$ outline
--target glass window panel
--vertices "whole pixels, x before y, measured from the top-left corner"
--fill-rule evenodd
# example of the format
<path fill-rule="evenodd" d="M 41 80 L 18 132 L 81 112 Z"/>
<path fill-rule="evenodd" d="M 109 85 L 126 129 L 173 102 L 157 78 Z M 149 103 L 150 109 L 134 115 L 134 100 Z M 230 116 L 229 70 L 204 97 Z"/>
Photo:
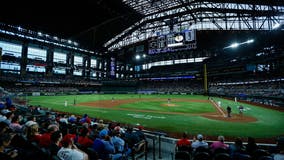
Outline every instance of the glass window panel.
<path fill-rule="evenodd" d="M 8 42 L 0 41 L 0 46 L 2 49 L 2 55 L 7 54 L 11 56 L 17 57 L 17 58 L 21 57 L 22 47 L 21 45 L 17 44 L 10 43 Z"/>
<path fill-rule="evenodd" d="M 0 64 L 0 68 L 2 69 L 13 70 L 20 70 L 20 64 L 14 63 L 5 62 L 1 62 Z"/>
<path fill-rule="evenodd" d="M 32 72 L 45 72 L 45 68 L 46 67 L 42 66 L 28 65 L 27 66 L 26 70 Z"/>
<path fill-rule="evenodd" d="M 91 66 L 92 68 L 96 68 L 97 62 L 97 60 L 95 59 L 91 59 Z"/>
<path fill-rule="evenodd" d="M 27 58 L 32 59 L 40 60 L 45 61 L 46 61 L 47 53 L 47 51 L 43 49 L 36 48 L 30 47 L 28 47 L 28 53 Z"/>
<path fill-rule="evenodd" d="M 80 76 L 82 76 L 82 70 L 74 70 L 73 73 L 73 75 Z"/>
<path fill-rule="evenodd" d="M 74 65 L 84 66 L 83 65 L 83 57 L 79 56 L 74 56 Z"/>
<path fill-rule="evenodd" d="M 64 68 L 53 68 L 53 73 L 58 74 L 66 74 L 66 69 Z"/>
<path fill-rule="evenodd" d="M 67 60 L 67 54 L 58 52 L 54 52 L 54 55 L 53 62 L 61 63 L 66 64 Z"/>

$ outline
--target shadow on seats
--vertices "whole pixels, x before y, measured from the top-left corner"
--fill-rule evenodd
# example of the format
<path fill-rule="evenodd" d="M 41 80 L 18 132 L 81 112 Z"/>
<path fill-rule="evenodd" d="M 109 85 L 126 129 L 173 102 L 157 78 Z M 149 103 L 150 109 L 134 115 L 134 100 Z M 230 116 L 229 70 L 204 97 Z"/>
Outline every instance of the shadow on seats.
<path fill-rule="evenodd" d="M 252 155 L 252 159 L 255 160 L 257 160 L 261 157 L 265 156 L 269 156 L 270 155 L 266 150 L 260 149 L 258 149 L 254 151 Z"/>
<path fill-rule="evenodd" d="M 175 155 L 175 160 L 190 160 L 191 158 L 190 153 L 186 151 L 177 151 Z"/>
<path fill-rule="evenodd" d="M 214 160 L 231 160 L 231 158 L 229 154 L 227 153 L 217 153 L 216 155 L 215 153 Z"/>
<path fill-rule="evenodd" d="M 194 155 L 193 160 L 210 160 L 211 158 L 208 152 L 198 152 Z"/>

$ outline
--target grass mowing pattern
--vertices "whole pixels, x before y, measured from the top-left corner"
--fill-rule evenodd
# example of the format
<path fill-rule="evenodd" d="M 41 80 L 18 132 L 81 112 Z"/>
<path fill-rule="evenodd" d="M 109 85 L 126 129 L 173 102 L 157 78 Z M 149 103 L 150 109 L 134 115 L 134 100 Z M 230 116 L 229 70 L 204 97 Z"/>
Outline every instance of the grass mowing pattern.
<path fill-rule="evenodd" d="M 283 123 L 284 117 L 284 113 L 247 104 L 242 104 L 247 110 L 243 114 L 257 118 L 258 122 L 245 123 L 227 122 L 208 119 L 197 115 L 177 115 L 153 113 L 119 110 L 113 110 L 109 108 L 98 108 L 73 106 L 74 99 L 76 98 L 76 103 L 89 102 L 100 100 L 111 100 L 113 96 L 116 99 L 124 99 L 139 98 L 139 95 L 79 95 L 77 96 L 50 96 L 28 97 L 30 101 L 29 103 L 33 105 L 39 105 L 61 111 L 82 115 L 86 113 L 93 117 L 111 120 L 134 125 L 138 123 L 150 128 L 155 128 L 158 130 L 173 132 L 181 132 L 186 131 L 191 134 L 203 133 L 205 135 L 212 135 L 216 136 L 221 134 L 227 136 L 238 136 L 243 137 L 252 136 L 258 138 L 270 138 L 284 134 L 284 127 Z M 174 102 L 181 106 L 175 107 L 166 107 L 160 105 L 168 102 L 163 100 L 161 101 L 149 101 L 138 103 L 137 102 L 126 104 L 116 107 L 117 108 L 140 109 L 159 111 L 191 113 L 202 113 L 214 111 L 213 106 L 205 103 L 193 102 Z M 163 98 L 166 99 L 170 97 L 173 101 L 175 97 L 181 99 L 183 98 L 187 100 L 194 99 L 206 100 L 208 97 L 200 96 L 176 95 L 142 95 L 141 98 L 152 98 L 159 99 Z M 237 107 L 240 103 L 222 99 L 214 98 L 215 101 L 221 101 L 224 109 L 229 105 L 232 107 L 232 113 L 234 114 L 238 113 Z M 68 100 L 68 107 L 64 107 L 64 101 Z"/>

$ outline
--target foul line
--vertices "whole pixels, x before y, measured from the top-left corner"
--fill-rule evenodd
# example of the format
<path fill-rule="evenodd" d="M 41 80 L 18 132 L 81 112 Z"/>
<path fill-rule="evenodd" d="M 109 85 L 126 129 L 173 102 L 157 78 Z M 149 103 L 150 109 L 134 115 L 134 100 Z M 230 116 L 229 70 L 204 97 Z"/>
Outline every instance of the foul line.
<path fill-rule="evenodd" d="M 215 109 L 216 107 L 218 111 L 225 117 L 226 117 L 226 115 L 223 111 L 214 101 L 210 100 L 210 102 L 214 105 Z"/>

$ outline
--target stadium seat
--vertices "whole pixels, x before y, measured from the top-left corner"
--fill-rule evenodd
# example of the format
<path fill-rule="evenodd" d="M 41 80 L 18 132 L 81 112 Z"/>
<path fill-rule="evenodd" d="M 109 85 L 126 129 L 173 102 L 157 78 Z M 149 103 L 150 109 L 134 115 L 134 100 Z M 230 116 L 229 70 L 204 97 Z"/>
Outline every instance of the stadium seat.
<path fill-rule="evenodd" d="M 180 151 L 176 152 L 175 156 L 175 160 L 190 160 L 191 158 L 190 153 L 186 151 Z"/>
<path fill-rule="evenodd" d="M 259 160 L 273 160 L 273 157 L 269 156 L 262 156 L 257 159 Z"/>
<path fill-rule="evenodd" d="M 208 152 L 198 152 L 194 155 L 193 160 L 210 160 L 211 158 Z"/>
<path fill-rule="evenodd" d="M 215 155 L 219 153 L 229 153 L 229 150 L 224 148 L 218 148 L 214 150 L 213 154 L 215 154 Z"/>
<path fill-rule="evenodd" d="M 270 154 L 265 150 L 261 149 L 257 149 L 257 150 L 253 152 L 252 157 L 253 160 L 257 160 L 261 157 L 265 156 L 269 156 Z"/>
<path fill-rule="evenodd" d="M 227 153 L 217 153 L 216 155 L 215 153 L 214 160 L 230 160 L 231 158 L 229 154 Z"/>
<path fill-rule="evenodd" d="M 134 145 L 132 149 L 132 159 L 134 160 L 140 157 L 145 154 L 147 146 L 146 147 L 146 142 L 147 141 L 143 140 L 139 142 Z"/>

